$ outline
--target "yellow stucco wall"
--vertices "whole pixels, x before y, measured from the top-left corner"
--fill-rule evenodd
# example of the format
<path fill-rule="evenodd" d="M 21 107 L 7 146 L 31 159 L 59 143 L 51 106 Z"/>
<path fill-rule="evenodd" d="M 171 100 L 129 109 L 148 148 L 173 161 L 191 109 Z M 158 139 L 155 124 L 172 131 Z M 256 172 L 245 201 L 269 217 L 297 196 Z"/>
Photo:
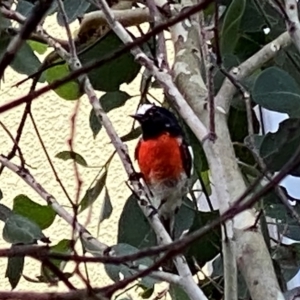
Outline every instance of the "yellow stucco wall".
<path fill-rule="evenodd" d="M 76 183 L 72 161 L 63 161 L 55 158 L 55 154 L 64 150 L 69 150 L 67 141 L 70 137 L 70 119 L 75 109 L 75 102 L 62 100 L 52 91 L 32 102 L 32 111 L 41 134 L 50 156 L 59 175 L 70 196 L 74 199 L 76 192 Z M 114 150 L 103 128 L 95 140 L 89 127 L 89 115 L 91 107 L 86 97 L 82 97 L 76 123 L 77 130 L 74 142 L 74 150 L 82 155 L 90 166 L 102 166 Z M 30 120 L 28 119 L 25 126 L 20 145 L 27 163 L 30 167 L 31 172 L 39 183 L 49 192 L 53 194 L 61 205 L 68 205 L 68 201 L 55 179 L 37 138 Z M 99 240 L 110 245 L 116 243 L 117 223 L 123 206 L 130 192 L 125 184 L 126 176 L 118 156 L 115 156 L 109 170 L 107 183 L 113 206 L 113 213 L 109 220 L 105 220 L 101 226 Z M 19 194 L 25 194 L 33 200 L 41 204 L 46 204 L 43 200 L 15 174 L 6 169 L 1 176 L 0 187 L 4 195 L 3 204 L 12 207 L 12 200 Z M 108 114 L 119 135 L 123 135 L 129 132 L 133 121 L 127 115 L 134 113 L 139 98 L 135 97 L 129 100 L 125 106 Z M 21 95 L 26 94 L 30 85 L 30 81 L 18 88 L 12 88 L 12 85 L 25 77 L 9 69 L 5 74 L 5 83 L 1 85 L 1 97 L 0 104 L 6 103 Z M 55 223 L 44 232 L 51 240 L 53 244 L 64 238 L 71 238 L 71 228 L 62 218 L 56 217 Z M 87 229 L 96 237 L 98 219 L 103 192 L 91 210 L 79 216 L 79 222 L 86 223 L 90 219 Z M 0 115 L 0 119 L 15 136 L 24 107 L 23 105 Z M 111 282 L 103 270 L 102 265 L 96 265 L 89 274 L 93 285 L 102 286 Z M 81 194 L 81 198 L 98 172 L 99 168 L 86 168 L 78 166 L 83 183 Z M 45 284 L 39 284 L 31 283 L 22 278 L 16 290 L 54 290 L 58 287 L 50 287 Z M 4 130 L 0 127 L 0 138 L 1 142 L 0 153 L 6 155 L 14 145 Z M 32 278 L 40 274 L 39 263 L 27 258 L 24 274 Z M 10 291 L 8 280 L 4 278 L 6 266 L 6 259 L 0 259 L 0 289 Z M 55 27 L 53 20 L 46 23 L 47 31 L 56 36 L 63 37 L 64 29 Z M 132 84 L 121 88 L 132 95 L 139 95 L 139 77 Z M 84 286 L 76 276 L 70 280 L 78 286 Z M 127 144 L 132 157 L 135 142 L 131 142 Z M 10 246 L 3 241 L 1 235 L 0 242 L 1 248 Z M 63 284 L 59 284 L 58 289 L 66 290 Z M 73 270 L 70 264 L 65 271 Z M 0 232 L 2 232 L 3 224 L 1 221 L 0 226 Z M 13 159 L 14 162 L 19 163 L 19 159 Z"/>

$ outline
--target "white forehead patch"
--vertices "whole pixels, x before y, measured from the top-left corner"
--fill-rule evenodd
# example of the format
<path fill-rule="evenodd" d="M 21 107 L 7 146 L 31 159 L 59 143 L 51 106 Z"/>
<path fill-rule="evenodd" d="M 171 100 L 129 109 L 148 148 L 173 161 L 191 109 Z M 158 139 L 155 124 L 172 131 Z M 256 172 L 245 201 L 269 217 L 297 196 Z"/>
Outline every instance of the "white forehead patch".
<path fill-rule="evenodd" d="M 143 115 L 150 109 L 155 105 L 151 104 L 143 104 L 138 108 L 137 113 L 138 114 Z"/>

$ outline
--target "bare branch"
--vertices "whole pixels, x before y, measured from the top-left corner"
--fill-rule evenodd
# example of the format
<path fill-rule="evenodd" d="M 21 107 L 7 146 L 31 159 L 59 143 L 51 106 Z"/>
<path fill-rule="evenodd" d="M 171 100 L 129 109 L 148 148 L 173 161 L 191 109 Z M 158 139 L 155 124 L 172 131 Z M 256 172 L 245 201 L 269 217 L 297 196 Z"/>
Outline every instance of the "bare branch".
<path fill-rule="evenodd" d="M 29 171 L 16 165 L 10 161 L 2 155 L 0 155 L 0 162 L 6 167 L 15 173 L 20 177 L 35 191 L 46 201 L 48 205 L 50 205 L 57 214 L 65 220 L 68 224 L 73 225 L 73 218 L 57 201 L 54 196 L 47 192 L 35 179 L 30 173 Z M 80 233 L 83 239 L 90 243 L 101 251 L 105 251 L 108 246 L 100 242 L 95 238 L 80 224 L 77 221 L 75 224 L 75 230 Z"/>
<path fill-rule="evenodd" d="M 296 0 L 285 0 L 285 9 L 286 15 L 288 19 L 286 22 L 287 30 L 294 44 L 298 50 L 299 52 L 300 50 L 300 25 L 298 11 L 298 5 Z"/>
<path fill-rule="evenodd" d="M 149 12 L 149 9 L 145 7 L 141 8 L 121 10 L 112 10 L 117 21 L 121 23 L 125 27 L 127 27 L 141 24 L 146 22 L 150 22 L 152 18 Z M 106 19 L 102 11 L 94 11 L 89 13 L 85 14 L 83 19 L 81 22 L 80 27 L 78 33 L 79 41 L 83 36 L 87 36 L 89 31 L 93 28 L 98 28 L 102 26 L 107 25 Z"/>
<path fill-rule="evenodd" d="M 282 296 L 268 251 L 262 236 L 259 231 L 246 230 L 255 224 L 255 214 L 254 210 L 249 209 L 238 215 L 236 215 L 232 221 L 226 222 L 226 231 L 228 239 L 227 243 L 224 248 L 227 255 L 224 263 L 228 262 L 227 266 L 234 274 L 232 259 L 234 257 L 248 286 L 252 298 L 257 300 L 260 299 L 278 299 Z M 225 114 L 219 112 L 226 111 L 223 106 L 216 102 L 216 112 L 215 119 L 217 140 L 213 143 L 209 140 L 202 144 L 208 161 L 219 205 L 219 209 L 222 214 L 237 204 L 236 199 L 246 191 L 246 186 L 238 168 L 234 151 L 230 141 L 231 141 Z M 174 73 L 177 85 L 186 96 L 187 101 L 192 108 L 194 112 L 205 124 L 209 124 L 209 114 L 205 108 L 204 104 L 207 96 L 207 92 L 202 79 L 200 72 L 195 66 L 199 65 L 198 57 L 201 55 L 195 55 L 195 46 L 193 43 L 197 37 L 195 28 L 198 27 L 191 21 L 188 27 L 186 24 L 187 20 L 182 25 L 178 24 L 171 28 L 173 41 L 175 44 L 175 52 L 179 55 L 175 55 Z M 258 275 L 262 276 L 262 269 L 263 271 L 264 283 L 255 281 Z M 229 299 L 236 297 L 236 293 L 228 286 L 230 292 Z M 180 112 L 183 117 L 186 113 L 184 110 Z M 192 73 L 192 81 L 188 75 Z M 220 96 L 225 95 L 220 90 Z M 187 122 L 190 127 L 194 131 L 189 122 Z M 228 108 L 231 99 L 228 100 Z M 194 49 L 188 51 L 185 49 Z M 247 254 L 251 251 L 251 255 Z"/>
<path fill-rule="evenodd" d="M 288 33 L 286 31 L 277 38 L 263 47 L 263 48 L 238 66 L 232 69 L 230 73 L 234 77 L 236 81 L 240 81 L 250 75 L 261 66 L 271 59 L 275 57 L 281 49 L 286 47 L 291 44 L 291 40 Z M 229 110 L 230 102 L 233 96 L 236 91 L 236 88 L 229 79 L 225 79 L 215 99 L 216 103 L 216 106 L 220 108 L 227 113 Z"/>

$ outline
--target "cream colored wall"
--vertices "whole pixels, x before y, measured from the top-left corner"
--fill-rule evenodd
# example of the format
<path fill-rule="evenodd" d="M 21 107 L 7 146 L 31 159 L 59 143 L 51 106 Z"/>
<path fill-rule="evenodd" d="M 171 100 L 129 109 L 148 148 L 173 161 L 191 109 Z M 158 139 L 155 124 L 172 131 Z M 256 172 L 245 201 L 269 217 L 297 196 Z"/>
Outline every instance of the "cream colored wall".
<path fill-rule="evenodd" d="M 65 162 L 54 157 L 57 153 L 64 150 L 69 150 L 67 141 L 70 137 L 70 119 L 74 111 L 75 102 L 65 101 L 57 97 L 55 93 L 50 92 L 33 102 L 32 111 L 45 144 L 56 169 L 70 195 L 74 199 L 76 191 L 76 183 L 72 161 Z M 90 166 L 102 166 L 114 149 L 103 129 L 94 141 L 89 125 L 89 115 L 91 107 L 86 97 L 82 97 L 76 123 L 77 130 L 74 142 L 74 150 L 82 155 Z M 24 129 L 20 146 L 31 172 L 39 183 L 49 192 L 53 194 L 62 206 L 69 204 L 61 189 L 56 181 L 33 129 L 32 123 L 28 120 Z M 124 182 L 127 178 L 119 159 L 116 155 L 109 169 L 107 183 L 113 206 L 113 213 L 109 220 L 105 220 L 101 226 L 99 240 L 110 245 L 116 243 L 117 224 L 124 204 L 130 192 Z M 13 199 L 18 194 L 25 194 L 38 203 L 45 204 L 41 198 L 16 175 L 5 169 L 1 176 L 0 187 L 4 195 L 2 203 L 11 207 Z M 129 100 L 125 106 L 108 114 L 119 135 L 127 134 L 130 130 L 132 120 L 127 116 L 133 113 L 138 102 L 138 97 Z M 18 88 L 11 86 L 24 77 L 10 69 L 5 74 L 5 83 L 1 85 L 1 97 L 0 104 L 6 103 L 19 96 L 27 93 L 30 83 L 25 84 Z M 53 244 L 64 238 L 71 238 L 71 228 L 65 221 L 57 217 L 54 224 L 44 232 L 51 240 Z M 24 107 L 23 105 L 0 115 L 0 119 L 15 136 Z M 103 286 L 111 282 L 100 264 L 91 268 L 90 277 L 93 285 Z M 92 181 L 97 174 L 99 169 L 95 168 L 86 168 L 78 166 L 83 183 L 81 194 L 81 198 Z M 92 208 L 90 221 L 86 228 L 96 237 L 98 218 L 103 195 L 101 195 Z M 16 290 L 56 290 L 58 287 L 50 287 L 45 284 L 39 284 L 31 283 L 22 278 Z M 0 153 L 6 155 L 14 145 L 4 130 L 0 127 L 0 138 L 1 142 Z M 32 278 L 40 274 L 39 265 L 34 260 L 27 259 L 24 274 Z M 10 291 L 8 280 L 4 278 L 6 266 L 6 259 L 0 259 L 0 289 Z M 132 84 L 121 88 L 132 95 L 138 95 L 140 76 Z M 61 36 L 64 30 L 55 27 L 54 22 L 45 25 L 49 32 L 56 36 Z M 127 143 L 131 156 L 133 156 L 135 142 Z M 79 220 L 83 223 L 87 222 L 88 212 L 79 216 Z M 78 287 L 83 285 L 78 278 L 70 278 Z M 0 238 L 0 248 L 9 246 Z M 59 284 L 58 289 L 65 290 L 64 284 Z M 70 264 L 66 270 L 73 270 Z M 4 224 L 0 223 L 0 233 Z M 14 159 L 15 163 L 19 163 L 18 159 Z"/>

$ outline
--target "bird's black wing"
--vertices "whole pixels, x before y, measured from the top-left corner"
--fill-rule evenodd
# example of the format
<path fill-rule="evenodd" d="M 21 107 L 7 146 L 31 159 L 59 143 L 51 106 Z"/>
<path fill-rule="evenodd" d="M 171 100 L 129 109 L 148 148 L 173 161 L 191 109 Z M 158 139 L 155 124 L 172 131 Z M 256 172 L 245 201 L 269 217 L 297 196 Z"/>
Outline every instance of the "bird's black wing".
<path fill-rule="evenodd" d="M 180 146 L 181 155 L 183 163 L 184 168 L 187 175 L 189 178 L 192 174 L 192 170 L 193 158 L 191 152 L 191 151 L 189 148 L 189 146 L 183 138 L 181 145 Z"/>

